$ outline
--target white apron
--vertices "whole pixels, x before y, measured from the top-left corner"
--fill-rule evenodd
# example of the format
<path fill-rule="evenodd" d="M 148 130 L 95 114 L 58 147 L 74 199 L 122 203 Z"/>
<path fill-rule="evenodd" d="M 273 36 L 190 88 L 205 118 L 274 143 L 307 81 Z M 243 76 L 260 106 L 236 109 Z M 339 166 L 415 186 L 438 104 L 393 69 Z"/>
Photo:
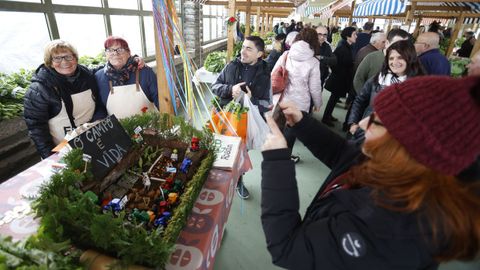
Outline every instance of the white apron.
<path fill-rule="evenodd" d="M 73 109 L 72 114 L 73 115 L 75 124 L 77 127 L 91 120 L 95 111 L 95 103 L 92 97 L 92 92 L 90 89 L 76 94 L 71 95 L 73 105 Z M 62 106 L 61 110 L 58 115 L 52 118 L 48 121 L 49 129 L 51 135 L 53 139 L 54 144 L 57 145 L 64 139 L 65 135 L 73 129 L 68 116 L 63 100 L 61 100 Z"/>
<path fill-rule="evenodd" d="M 110 91 L 107 101 L 106 108 L 109 115 L 114 114 L 117 119 L 127 118 L 136 114 L 140 114 L 147 110 L 149 112 L 154 111 L 158 111 L 154 104 L 155 103 L 150 102 L 146 96 L 139 83 L 138 76 L 138 70 L 136 76 L 136 84 L 117 86 L 113 87 L 111 81 L 109 81 Z"/>

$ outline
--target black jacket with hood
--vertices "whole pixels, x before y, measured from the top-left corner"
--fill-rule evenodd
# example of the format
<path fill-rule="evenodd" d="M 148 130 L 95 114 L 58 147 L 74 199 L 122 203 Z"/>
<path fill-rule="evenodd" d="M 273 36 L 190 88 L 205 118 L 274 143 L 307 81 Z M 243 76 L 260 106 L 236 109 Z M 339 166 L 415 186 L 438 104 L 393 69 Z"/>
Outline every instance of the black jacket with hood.
<path fill-rule="evenodd" d="M 284 268 L 305 270 L 314 269 L 333 270 L 410 269 L 427 270 L 437 269 L 438 265 L 433 258 L 436 248 L 432 247 L 430 230 L 426 225 L 420 228 L 419 224 L 426 224 L 417 213 L 403 213 L 391 211 L 376 205 L 371 196 L 371 189 L 367 187 L 329 189 L 329 193 L 323 193 L 331 182 L 343 174 L 360 161 L 363 156 L 358 146 L 350 143 L 314 119 L 304 114 L 303 119 L 293 127 L 296 135 L 312 153 L 317 158 L 330 168 L 331 172 L 314 197 L 303 219 L 299 212 L 299 199 L 294 162 L 290 160 L 290 153 L 288 149 L 263 151 L 262 174 L 262 211 L 261 218 L 268 248 L 274 264 Z"/>
<path fill-rule="evenodd" d="M 105 109 L 98 97 L 98 91 L 96 82 L 92 72 L 82 65 L 78 65 L 75 75 L 70 80 L 66 77 L 58 73 L 54 70 L 42 64 L 37 69 L 32 78 L 32 82 L 26 93 L 24 101 L 24 118 L 28 129 L 29 135 L 35 144 L 38 152 L 42 158 L 48 157 L 55 146 L 49 128 L 48 121 L 52 118 L 59 114 L 62 108 L 62 99 L 68 112 L 73 110 L 73 103 L 70 95 L 76 94 L 90 89 L 92 92 L 92 99 L 96 102 L 95 112 L 92 118 L 92 121 L 104 118 L 107 114 Z"/>
<path fill-rule="evenodd" d="M 270 70 L 268 65 L 264 60 L 260 60 L 250 68 L 255 68 L 256 70 L 252 80 L 246 82 L 252 93 L 252 97 L 251 100 L 254 105 L 257 105 L 261 114 L 269 110 L 269 106 L 271 103 L 271 99 L 272 95 L 271 91 Z M 241 70 L 244 66 L 238 58 L 233 61 L 225 66 L 225 67 L 219 75 L 216 81 L 212 86 L 213 93 L 217 95 L 220 99 L 220 106 L 224 106 L 232 100 L 232 87 L 237 84 L 244 81 Z"/>

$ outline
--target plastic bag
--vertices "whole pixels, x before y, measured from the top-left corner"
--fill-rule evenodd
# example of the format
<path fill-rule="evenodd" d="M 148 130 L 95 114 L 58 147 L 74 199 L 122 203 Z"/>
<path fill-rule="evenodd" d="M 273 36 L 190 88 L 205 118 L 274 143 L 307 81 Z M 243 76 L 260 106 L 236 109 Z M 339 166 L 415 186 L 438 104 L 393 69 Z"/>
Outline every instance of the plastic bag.
<path fill-rule="evenodd" d="M 248 96 L 244 94 L 243 102 L 243 106 L 249 108 L 247 115 L 247 148 L 248 150 L 253 149 L 260 150 L 265 140 L 267 135 L 270 131 L 269 126 L 262 117 L 257 107 L 253 104 Z"/>

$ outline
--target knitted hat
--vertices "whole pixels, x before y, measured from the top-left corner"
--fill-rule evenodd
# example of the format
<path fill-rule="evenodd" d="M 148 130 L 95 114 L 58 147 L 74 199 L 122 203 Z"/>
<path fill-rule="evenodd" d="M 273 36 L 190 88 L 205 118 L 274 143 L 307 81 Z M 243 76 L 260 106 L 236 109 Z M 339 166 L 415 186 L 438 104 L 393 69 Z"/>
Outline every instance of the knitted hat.
<path fill-rule="evenodd" d="M 390 134 L 403 145 L 411 156 L 420 163 L 436 171 L 449 175 L 455 175 L 468 166 L 480 155 L 480 100 L 478 100 L 480 93 L 480 77 L 469 77 L 461 79 L 455 79 L 447 77 L 433 76 L 423 76 L 409 79 L 403 83 L 390 86 L 378 94 L 374 102 L 375 111 Z M 476 101 L 473 95 L 477 97 Z"/>

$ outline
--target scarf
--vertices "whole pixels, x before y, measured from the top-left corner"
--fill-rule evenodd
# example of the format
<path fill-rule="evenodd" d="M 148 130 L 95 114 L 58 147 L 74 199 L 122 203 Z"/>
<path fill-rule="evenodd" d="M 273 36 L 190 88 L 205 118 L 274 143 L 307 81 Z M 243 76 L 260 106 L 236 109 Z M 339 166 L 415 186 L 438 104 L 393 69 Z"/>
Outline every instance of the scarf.
<path fill-rule="evenodd" d="M 381 72 L 378 77 L 378 84 L 384 88 L 390 86 L 390 85 L 399 83 L 404 82 L 407 78 L 407 76 L 406 75 L 400 76 L 398 76 L 390 72 L 389 71 L 386 75 L 382 75 Z"/>
<path fill-rule="evenodd" d="M 135 73 L 138 67 L 138 63 L 134 60 L 134 58 L 130 56 L 127 62 L 120 70 L 116 70 L 111 64 L 109 61 L 107 64 L 105 73 L 111 82 L 112 81 L 113 86 L 119 86 L 123 85 L 128 81 L 130 76 L 130 72 Z"/>

